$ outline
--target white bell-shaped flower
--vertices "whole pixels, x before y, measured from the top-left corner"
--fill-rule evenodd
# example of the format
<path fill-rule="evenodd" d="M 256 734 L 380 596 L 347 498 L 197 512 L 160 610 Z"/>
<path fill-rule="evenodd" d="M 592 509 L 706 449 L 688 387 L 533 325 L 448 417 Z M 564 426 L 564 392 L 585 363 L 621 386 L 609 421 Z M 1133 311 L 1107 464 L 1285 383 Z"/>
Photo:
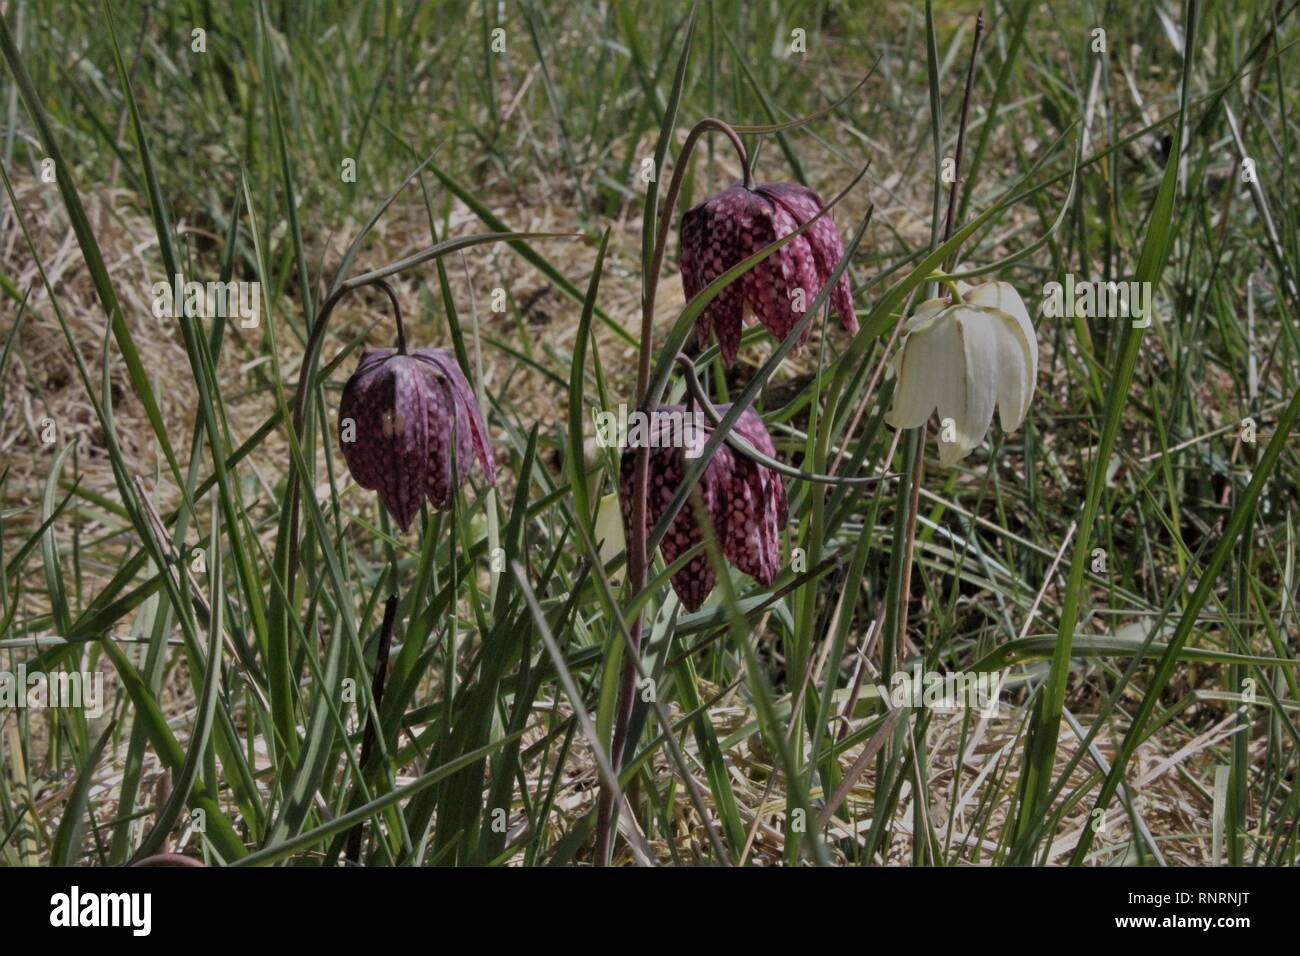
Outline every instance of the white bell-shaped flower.
<path fill-rule="evenodd" d="M 939 454 L 941 464 L 949 466 L 965 457 L 981 443 L 991 424 L 995 404 L 1003 430 L 1012 433 L 1022 424 L 1034 391 L 1038 359 L 1036 336 L 1023 300 L 1009 283 L 995 282 L 972 286 L 957 282 L 960 301 L 938 298 L 921 303 L 903 327 L 904 339 L 890 369 L 897 377 L 892 407 L 885 420 L 894 428 L 922 427 L 937 408 L 941 422 Z"/>

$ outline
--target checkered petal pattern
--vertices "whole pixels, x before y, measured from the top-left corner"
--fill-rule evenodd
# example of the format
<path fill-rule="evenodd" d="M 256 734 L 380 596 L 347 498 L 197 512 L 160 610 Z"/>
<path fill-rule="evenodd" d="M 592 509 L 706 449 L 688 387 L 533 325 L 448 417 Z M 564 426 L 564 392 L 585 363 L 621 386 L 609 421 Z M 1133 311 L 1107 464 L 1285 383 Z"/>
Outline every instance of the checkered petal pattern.
<path fill-rule="evenodd" d="M 730 367 L 737 357 L 742 326 L 747 317 L 761 322 L 778 341 L 784 341 L 820 292 L 844 253 L 841 238 L 829 212 L 804 232 L 722 290 L 701 313 L 695 326 L 700 347 L 706 346 L 710 332 L 716 334 L 724 363 Z M 739 183 L 687 211 L 681 222 L 679 263 L 688 302 L 727 270 L 813 219 L 824 206 L 814 191 L 796 183 L 766 183 L 750 189 Z M 831 290 L 831 304 L 850 333 L 858 329 L 846 271 Z M 811 330 L 811 322 L 804 330 L 796 348 L 805 343 Z"/>
<path fill-rule="evenodd" d="M 446 510 L 476 457 L 490 483 L 495 484 L 495 465 L 485 423 L 472 391 L 452 353 L 442 349 L 416 349 L 404 355 L 393 349 L 366 349 L 345 387 L 339 408 L 340 444 L 349 472 L 362 487 L 377 492 L 382 503 L 402 530 L 408 529 L 424 499 L 436 510 Z"/>
<path fill-rule="evenodd" d="M 703 500 L 704 509 L 725 558 L 740 571 L 750 575 L 765 587 L 773 585 L 780 567 L 780 533 L 788 520 L 788 506 L 784 487 L 778 474 L 723 446 L 718 448 L 697 485 Z M 689 462 L 684 449 L 659 440 L 655 427 L 662 419 L 651 422 L 649 485 L 647 497 L 647 535 L 658 522 L 683 481 Z M 671 578 L 672 587 L 688 612 L 701 607 L 716 584 L 714 569 L 706 553 L 701 552 Z M 677 514 L 659 546 L 664 559 L 669 565 L 704 539 L 693 506 L 688 502 Z M 775 458 L 775 448 L 759 415 L 747 409 L 735 424 L 735 433 L 756 449 Z M 619 492 L 626 535 L 631 540 L 633 485 L 637 449 L 628 447 L 622 454 Z M 682 413 L 686 406 L 662 406 L 662 412 Z M 724 415 L 731 406 L 723 405 L 718 408 Z M 706 424 L 706 436 L 714 430 Z"/>

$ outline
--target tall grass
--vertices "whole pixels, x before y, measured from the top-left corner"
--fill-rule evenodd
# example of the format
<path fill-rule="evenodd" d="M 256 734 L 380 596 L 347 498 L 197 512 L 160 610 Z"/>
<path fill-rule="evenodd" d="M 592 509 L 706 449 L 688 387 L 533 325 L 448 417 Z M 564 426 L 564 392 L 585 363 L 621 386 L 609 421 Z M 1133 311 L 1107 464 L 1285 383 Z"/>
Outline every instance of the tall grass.
<path fill-rule="evenodd" d="M 107 674 L 105 710 L 0 708 L 0 862 L 112 864 L 179 852 L 211 864 L 364 865 L 1294 863 L 1297 849 L 1296 447 L 1300 218 L 1295 201 L 1296 3 L 1113 5 L 1051 14 L 1024 0 L 986 6 L 979 57 L 971 57 L 977 6 L 803 2 L 517 3 L 115 4 L 76 0 L 62 6 L 13 3 L 0 26 L 4 119 L 0 363 L 0 672 Z M 1013 283 L 1035 313 L 1054 280 L 1148 281 L 1156 293 L 1149 327 L 1105 317 L 1034 315 L 1043 358 L 1030 416 L 951 469 L 937 465 L 933 429 L 898 435 L 886 425 L 898 326 L 938 274 Z M 837 332 L 821 296 L 804 317 L 816 333 L 802 352 L 747 328 L 737 370 L 690 342 L 704 303 L 774 249 L 743 262 L 691 303 L 681 302 L 676 234 L 682 211 L 733 181 L 739 166 L 710 116 L 733 125 L 763 180 L 802 180 L 834 202 L 861 331 Z M 403 300 L 412 339 L 454 350 L 489 420 L 502 481 L 491 488 L 477 471 L 446 512 L 424 511 L 406 535 L 348 475 L 337 445 L 338 390 L 363 347 L 391 344 L 391 321 L 366 291 L 383 277 Z M 762 413 L 791 476 L 783 571 L 769 590 L 729 568 L 706 535 L 720 583 L 699 612 L 681 608 L 656 545 L 745 407 Z M 682 351 L 716 400 L 734 403 L 657 526 L 609 560 L 597 512 L 619 483 L 618 451 L 590 446 L 592 412 L 683 399 Z M 143 311 L 152 281 L 258 281 L 258 319 L 155 320 Z M 998 714 L 897 703 L 877 688 L 914 671 L 1000 676 Z M 185 367 L 159 367 L 158 338 L 179 344 Z M 123 277 L 122 233 L 150 282 Z"/>

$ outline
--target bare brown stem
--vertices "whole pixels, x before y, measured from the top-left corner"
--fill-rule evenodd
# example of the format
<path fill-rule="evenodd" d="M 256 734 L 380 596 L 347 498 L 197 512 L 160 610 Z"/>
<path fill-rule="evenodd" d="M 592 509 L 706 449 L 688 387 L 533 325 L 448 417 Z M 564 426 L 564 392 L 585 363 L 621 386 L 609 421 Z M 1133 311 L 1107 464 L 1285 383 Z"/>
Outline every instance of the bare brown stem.
<path fill-rule="evenodd" d="M 388 659 L 399 600 L 397 595 L 393 594 L 387 600 L 382 621 L 374 675 L 372 681 L 371 697 L 374 711 L 367 716 L 358 765 L 359 773 L 363 779 L 371 762 L 378 735 L 378 729 L 374 718 L 379 712 L 385 689 Z M 358 823 L 349 833 L 344 859 L 351 864 L 359 863 L 364 823 Z"/>
<path fill-rule="evenodd" d="M 902 567 L 895 647 L 901 650 L 906 631 L 910 601 L 911 579 L 919 505 L 919 495 L 924 473 L 924 450 L 926 425 L 922 424 L 918 436 L 918 443 L 913 465 L 909 498 L 905 548 Z M 954 168 L 955 178 L 950 194 L 942 242 L 950 240 L 954 228 L 958 194 L 962 187 L 961 168 L 975 69 L 983 31 L 983 18 L 981 10 L 977 16 L 960 117 Z M 956 260 L 957 253 L 954 249 L 952 262 Z"/>
<path fill-rule="evenodd" d="M 653 323 L 658 281 L 665 253 L 672 215 L 678 199 L 690 155 L 703 134 L 711 130 L 721 131 L 728 136 L 740 159 L 745 186 L 752 189 L 753 183 L 748 155 L 738 134 L 725 121 L 710 117 L 700 120 L 690 131 L 678 155 L 661 212 L 643 298 L 636 393 L 639 409 L 647 412 L 653 341 Z M 637 448 L 634 462 L 632 524 L 628 553 L 628 575 L 631 595 L 643 591 L 649 561 L 646 546 L 647 497 L 649 482 L 649 448 Z M 635 665 L 630 659 L 624 662 L 610 753 L 611 762 L 616 771 L 621 769 L 635 693 Z M 598 804 L 595 861 L 597 865 L 607 865 L 612 847 L 615 802 L 613 790 L 602 786 Z M 639 653 L 642 617 L 639 612 L 631 625 L 629 654 Z"/>

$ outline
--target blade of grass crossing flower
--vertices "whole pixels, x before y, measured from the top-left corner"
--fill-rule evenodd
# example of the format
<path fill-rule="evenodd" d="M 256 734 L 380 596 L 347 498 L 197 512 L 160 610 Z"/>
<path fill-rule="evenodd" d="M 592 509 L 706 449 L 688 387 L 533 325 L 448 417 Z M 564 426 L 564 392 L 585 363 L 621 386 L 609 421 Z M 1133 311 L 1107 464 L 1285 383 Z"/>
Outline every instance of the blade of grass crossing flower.
<path fill-rule="evenodd" d="M 656 407 L 661 402 L 678 355 L 692 332 L 697 318 L 726 287 L 805 232 L 823 216 L 828 214 L 856 185 L 866 173 L 865 165 L 850 184 L 824 207 L 822 211 L 794 230 L 723 272 L 688 302 L 676 319 L 660 350 L 644 396 L 638 396 L 647 408 Z M 821 305 L 810 305 L 804 315 L 788 334 L 785 342 L 777 346 L 786 349 L 782 356 L 794 347 L 803 330 Z M 833 271 L 833 277 L 839 277 L 852 255 L 847 253 L 840 263 L 841 271 Z M 829 281 L 821 290 L 828 295 L 834 284 Z"/>
<path fill-rule="evenodd" d="M 872 214 L 870 209 L 847 247 L 844 255 L 804 315 L 751 380 L 710 435 L 701 452 L 686 469 L 682 482 L 646 541 L 647 554 L 652 554 L 710 462 L 714 453 L 744 411 L 752 405 L 760 390 L 788 353 L 796 347 L 803 329 L 825 305 L 835 284 L 850 262 L 870 223 Z M 732 280 L 772 252 L 777 244 L 773 244 L 719 276 L 687 306 L 673 331 L 674 337 L 681 328 L 683 342 L 692 325 L 686 318 L 692 318 L 704 307 L 700 302 L 709 298 Z M 666 357 L 676 344 L 670 338 L 660 363 L 669 369 L 673 360 Z M 651 407 L 658 403 L 658 375 L 650 384 Z"/>

